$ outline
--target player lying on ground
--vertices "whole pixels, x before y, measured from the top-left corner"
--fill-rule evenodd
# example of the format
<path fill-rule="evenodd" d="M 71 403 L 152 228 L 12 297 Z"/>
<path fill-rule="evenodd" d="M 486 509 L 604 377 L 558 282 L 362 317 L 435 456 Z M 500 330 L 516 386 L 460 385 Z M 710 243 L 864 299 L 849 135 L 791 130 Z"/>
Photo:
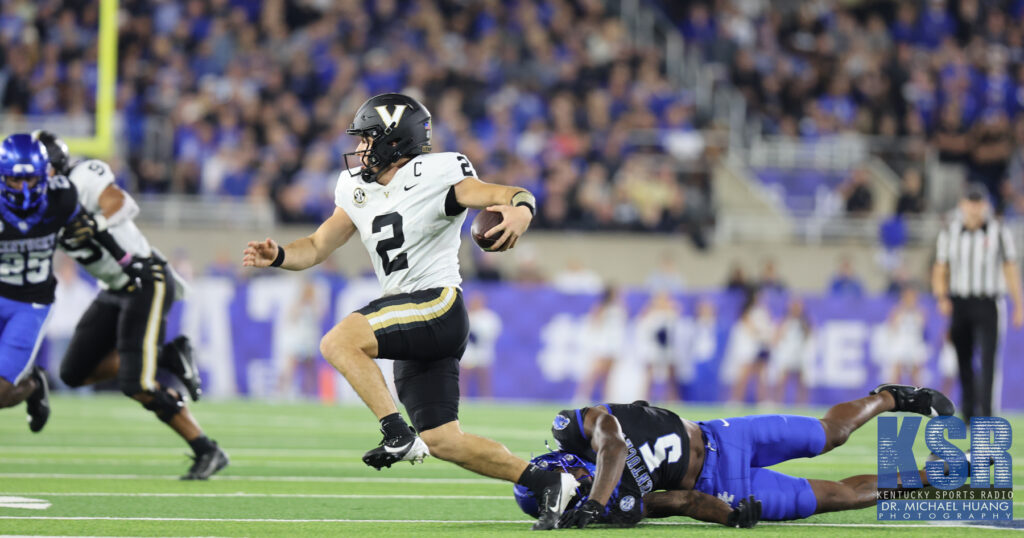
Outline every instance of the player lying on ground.
<path fill-rule="evenodd" d="M 502 213 L 504 221 L 486 233 L 499 238 L 491 250 L 511 249 L 530 224 L 535 207 L 533 196 L 524 189 L 481 182 L 466 156 L 456 153 L 430 153 L 431 115 L 416 99 L 396 93 L 374 96 L 360 107 L 348 132 L 360 140 L 356 152 L 345 155 L 357 157 L 360 165 L 342 173 L 337 183 L 335 212 L 313 234 L 282 247 L 270 239 L 250 243 L 244 251 L 243 266 L 302 270 L 318 264 L 357 233 L 369 253 L 384 296 L 343 319 L 321 341 L 321 353 L 345 377 L 379 420 L 384 438 L 380 446 L 365 453 L 364 462 L 378 469 L 400 461 L 420 461 L 429 454 L 483 475 L 522 484 L 546 500 L 537 527 L 553 528 L 577 482 L 569 475 L 541 469 L 518 458 L 497 442 L 463 432 L 458 421 L 459 387 L 459 361 L 466 347 L 469 327 L 461 290 L 458 257 L 461 229 L 468 207 Z M 374 358 L 392 359 L 397 393 L 419 435 L 413 432 L 399 413 Z"/>
<path fill-rule="evenodd" d="M 791 415 L 761 415 L 696 422 L 682 419 L 672 412 L 643 403 L 603 405 L 559 412 L 551 429 L 560 451 L 534 458 L 535 463 L 573 474 L 592 487 L 580 489 L 558 522 L 558 528 L 585 527 L 591 523 L 634 524 L 645 518 L 680 516 L 736 527 L 753 527 L 758 520 L 793 520 L 821 513 L 857 509 L 876 504 L 877 475 L 859 475 L 836 481 L 810 479 L 790 476 L 765 468 L 794 458 L 815 457 L 844 444 L 851 433 L 875 416 L 888 411 L 912 412 L 930 416 L 951 416 L 956 410 L 950 399 L 935 390 L 883 383 L 867 397 L 833 406 L 822 419 Z M 521 508 L 530 515 L 537 514 L 537 500 L 531 493 L 517 486 L 514 493 Z"/>
<path fill-rule="evenodd" d="M 195 401 L 201 394 L 200 381 L 188 338 L 181 335 L 163 345 L 167 313 L 175 301 L 183 298 L 184 284 L 159 252 L 154 249 L 133 221 L 139 210 L 132 197 L 115 184 L 113 171 L 103 161 L 92 159 L 71 164 L 67 146 L 51 132 L 39 131 L 33 134 L 46 146 L 50 164 L 55 173 L 69 178 L 78 193 L 82 208 L 97 224 L 97 229 L 106 231 L 120 257 L 116 257 L 100 247 L 95 237 L 88 234 L 64 235 L 58 245 L 97 279 L 102 290 L 79 320 L 61 365 L 61 378 L 68 386 L 77 387 L 116 378 L 123 393 L 139 402 L 169 426 L 190 445 L 194 453 L 194 462 L 182 479 L 205 479 L 228 464 L 227 455 L 204 433 L 189 411 L 181 394 L 173 388 L 162 386 L 156 379 L 157 368 L 162 368 L 177 376 Z M 123 265 L 131 268 L 137 278 L 131 278 L 122 270 Z"/>
<path fill-rule="evenodd" d="M 54 297 L 56 282 L 52 272 L 52 258 L 59 238 L 71 236 L 86 236 L 99 238 L 105 248 L 117 248 L 109 234 L 96 229 L 96 224 L 79 205 L 77 191 L 63 175 L 50 176 L 46 146 L 30 134 L 13 134 L 0 143 L 0 409 L 26 402 L 31 432 L 40 432 L 49 418 L 48 389 L 45 372 L 34 364 Z M 132 269 L 118 267 L 119 272 Z"/>

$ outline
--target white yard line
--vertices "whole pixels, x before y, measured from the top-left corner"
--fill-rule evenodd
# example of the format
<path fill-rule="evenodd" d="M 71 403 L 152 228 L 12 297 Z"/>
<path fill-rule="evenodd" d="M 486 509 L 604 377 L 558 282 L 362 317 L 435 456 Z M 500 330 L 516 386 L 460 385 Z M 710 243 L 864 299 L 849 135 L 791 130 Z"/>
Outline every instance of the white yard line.
<path fill-rule="evenodd" d="M 0 520 L 48 520 L 71 521 L 145 521 L 168 522 L 200 522 L 231 523 L 235 522 L 250 523 L 365 523 L 440 524 L 444 525 L 459 524 L 511 524 L 524 525 L 534 522 L 532 520 L 446 520 L 412 519 L 408 520 L 388 519 L 300 519 L 240 518 L 195 518 L 147 517 L 84 516 L 0 516 Z M 965 525 L 903 524 L 899 523 L 887 524 L 823 523 L 799 522 L 763 522 L 759 525 L 787 527 L 786 526 L 867 528 L 922 528 L 951 527 L 977 529 L 989 529 L 1002 531 L 1015 529 L 977 525 Z M 645 525 L 676 526 L 710 526 L 714 524 L 690 521 L 671 522 L 644 522 Z"/>
<path fill-rule="evenodd" d="M 182 463 L 188 463 L 184 454 L 177 455 L 151 456 L 145 459 L 84 458 L 12 458 L 0 456 L 0 464 L 38 465 L 97 466 L 124 466 L 165 467 Z M 231 463 L 233 468 L 245 467 L 254 468 L 316 468 L 320 469 L 329 468 L 335 469 L 347 468 L 363 469 L 367 467 L 363 462 L 352 459 L 339 458 L 332 461 L 308 461 L 274 460 L 238 458 L 233 457 Z"/>
<path fill-rule="evenodd" d="M 242 492 L 226 493 L 161 493 L 95 492 L 5 492 L 5 494 L 14 496 L 61 497 L 148 497 L 219 498 L 308 498 L 331 499 L 413 499 L 484 500 L 508 500 L 511 496 L 505 495 L 441 495 L 363 494 L 306 494 L 274 493 L 246 493 Z M 1014 506 L 1024 506 L 1024 501 L 1016 501 Z M 661 524 L 656 522 L 648 523 Z"/>
<path fill-rule="evenodd" d="M 352 477 L 309 476 L 236 476 L 232 475 L 224 476 L 219 475 L 213 480 L 220 481 L 315 482 L 361 483 L 406 483 L 451 484 L 485 484 L 507 486 L 506 482 L 482 478 L 430 478 Z M 29 479 L 67 479 L 71 480 L 92 479 L 119 480 L 158 480 L 162 479 L 178 481 L 179 477 L 175 475 L 108 474 L 48 473 L 0 473 L 0 478 Z"/>
<path fill-rule="evenodd" d="M 205 498 L 274 498 L 327 499 L 386 499 L 431 500 L 435 499 L 450 500 L 495 500 L 508 501 L 512 499 L 511 495 L 494 496 L 478 495 L 420 495 L 398 494 L 302 494 L 270 493 L 245 493 L 241 492 L 231 493 L 140 493 L 114 492 L 41 492 L 19 493 L 4 492 L 5 495 L 44 497 L 164 497 Z"/>
<path fill-rule="evenodd" d="M 0 445 L 0 453 L 59 454 L 73 454 L 87 456 L 94 454 L 112 454 L 121 455 L 144 454 L 160 454 L 175 455 L 184 453 L 185 448 L 169 447 L 84 446 L 20 445 Z M 357 450 L 335 449 L 286 448 L 246 447 L 226 447 L 230 455 L 321 457 L 327 458 L 361 457 L 365 451 Z M 819 463 L 827 465 L 843 464 L 849 462 L 829 460 L 847 459 L 851 456 L 870 457 L 873 463 L 878 452 L 872 448 L 852 446 L 841 448 L 838 452 L 817 458 L 791 460 L 801 463 Z M 543 443 L 539 442 L 537 452 L 543 447 Z"/>
<path fill-rule="evenodd" d="M 73 454 L 87 456 L 94 454 L 115 455 L 181 455 L 186 453 L 187 447 L 124 447 L 102 446 L 36 446 L 22 445 L 20 446 L 0 446 L 0 454 L 9 453 L 52 454 Z M 365 451 L 337 449 L 281 448 L 242 448 L 226 447 L 230 455 L 267 456 L 287 456 L 332 458 L 361 457 Z"/>

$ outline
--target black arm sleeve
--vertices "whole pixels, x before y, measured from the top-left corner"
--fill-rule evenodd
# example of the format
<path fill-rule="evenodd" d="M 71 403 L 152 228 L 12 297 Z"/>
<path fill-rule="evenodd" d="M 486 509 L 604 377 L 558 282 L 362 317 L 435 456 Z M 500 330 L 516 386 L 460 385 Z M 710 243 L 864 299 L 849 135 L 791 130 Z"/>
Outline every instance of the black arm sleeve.
<path fill-rule="evenodd" d="M 127 254 L 118 244 L 108 231 L 104 230 L 105 231 L 97 231 L 94 235 L 94 240 L 102 247 L 106 250 L 120 263 L 121 261 Z"/>
<path fill-rule="evenodd" d="M 445 203 L 445 212 L 446 216 L 451 217 L 456 216 L 463 212 L 466 208 L 458 203 L 456 196 L 455 187 L 451 186 L 447 193 Z"/>

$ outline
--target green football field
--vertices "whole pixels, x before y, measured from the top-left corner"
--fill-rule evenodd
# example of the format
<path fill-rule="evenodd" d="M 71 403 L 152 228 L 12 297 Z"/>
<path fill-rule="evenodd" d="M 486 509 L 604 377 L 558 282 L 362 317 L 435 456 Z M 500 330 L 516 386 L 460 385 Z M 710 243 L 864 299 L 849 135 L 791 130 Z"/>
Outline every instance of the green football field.
<path fill-rule="evenodd" d="M 219 441 L 232 458 L 231 466 L 208 482 L 181 482 L 176 478 L 188 467 L 187 446 L 134 402 L 115 396 L 53 398 L 53 416 L 42 434 L 29 433 L 22 407 L 0 411 L 0 535 L 193 536 L 486 536 L 528 531 L 531 521 L 514 505 L 509 484 L 482 478 L 436 459 L 417 466 L 405 464 L 378 472 L 364 466 L 359 456 L 380 441 L 375 422 L 365 408 L 246 402 L 201 402 L 192 408 L 209 435 Z M 857 511 L 816 516 L 800 522 L 762 523 L 750 531 L 707 525 L 684 518 L 671 518 L 629 529 L 586 529 L 587 534 L 649 535 L 750 533 L 795 536 L 909 533 L 931 536 L 1002 532 L 975 527 L 953 528 L 918 522 L 907 526 L 876 522 L 874 507 Z M 523 458 L 544 452 L 551 419 L 559 404 L 519 406 L 465 403 L 461 415 L 465 430 L 499 440 Z M 848 444 L 820 458 L 788 462 L 775 467 L 784 473 L 832 480 L 875 471 L 875 425 L 872 421 L 853 436 Z M 699 419 L 740 415 L 754 410 L 674 406 L 683 417 Z M 1017 463 L 1014 476 L 1018 496 L 1024 491 L 1024 465 Z M 1024 415 L 1011 416 L 1015 430 L 1024 432 Z M 1013 451 L 1016 462 L 1024 462 L 1019 440 Z M 1024 516 L 1024 502 L 1015 502 L 1017 518 Z M 919 463 L 927 452 L 919 436 Z M 819 415 L 821 408 L 799 413 Z"/>

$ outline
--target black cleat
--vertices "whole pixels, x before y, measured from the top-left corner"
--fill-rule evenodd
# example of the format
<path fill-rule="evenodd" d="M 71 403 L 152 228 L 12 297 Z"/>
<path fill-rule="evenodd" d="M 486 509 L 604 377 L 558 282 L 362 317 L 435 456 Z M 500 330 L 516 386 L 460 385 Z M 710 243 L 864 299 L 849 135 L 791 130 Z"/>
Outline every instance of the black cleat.
<path fill-rule="evenodd" d="M 952 416 L 956 410 L 955 405 L 942 393 L 933 389 L 895 384 L 881 384 L 869 393 L 878 394 L 882 391 L 888 391 L 893 397 L 895 401 L 894 411 L 911 412 L 931 417 L 944 416 Z"/>
<path fill-rule="evenodd" d="M 45 372 L 40 366 L 34 366 L 30 376 L 37 380 L 37 387 L 25 400 L 27 408 L 29 427 L 32 432 L 37 433 L 41 431 L 47 422 L 50 414 L 50 407 L 48 398 L 49 392 L 48 383 Z"/>
<path fill-rule="evenodd" d="M 180 335 L 164 345 L 159 358 L 159 365 L 167 370 L 177 377 L 187 390 L 192 401 L 198 401 L 202 394 L 201 381 L 198 369 L 194 360 L 192 346 L 187 336 Z"/>
<path fill-rule="evenodd" d="M 424 458 L 430 455 L 429 450 L 425 443 L 415 434 L 411 434 L 389 439 L 385 437 L 381 442 L 379 446 L 365 453 L 362 459 L 365 464 L 378 470 L 386 467 L 390 468 L 392 464 L 402 461 L 409 461 L 414 464 L 423 462 Z"/>
<path fill-rule="evenodd" d="M 213 449 L 194 456 L 189 456 L 193 459 L 193 463 L 186 475 L 179 478 L 182 480 L 206 480 L 215 473 L 226 467 L 229 463 L 228 455 L 214 442 Z"/>
<path fill-rule="evenodd" d="M 560 481 L 544 488 L 539 496 L 541 500 L 539 517 L 536 523 L 532 526 L 532 530 L 550 530 L 555 529 L 558 521 L 571 500 L 576 494 L 576 489 L 579 485 L 578 481 L 571 475 L 567 473 L 559 473 Z"/>

